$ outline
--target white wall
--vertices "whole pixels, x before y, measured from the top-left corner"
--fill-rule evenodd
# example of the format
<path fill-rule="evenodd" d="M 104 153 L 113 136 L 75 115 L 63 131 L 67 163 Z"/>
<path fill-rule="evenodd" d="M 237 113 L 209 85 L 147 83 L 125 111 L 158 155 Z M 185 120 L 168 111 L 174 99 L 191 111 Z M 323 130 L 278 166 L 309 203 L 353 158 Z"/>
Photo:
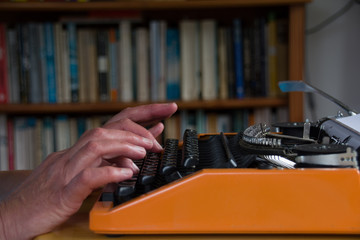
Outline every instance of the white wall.
<path fill-rule="evenodd" d="M 354 3 L 351 9 L 339 18 L 318 32 L 310 35 L 306 35 L 305 70 L 305 80 L 360 112 L 360 4 Z M 335 13 L 349 2 L 347 0 L 314 0 L 306 6 L 306 29 L 312 28 Z M 316 120 L 322 117 L 336 115 L 341 108 L 322 97 L 316 94 L 312 94 L 315 103 L 314 114 L 310 111 L 309 102 L 309 94 L 305 94 L 305 118 L 312 120 Z"/>

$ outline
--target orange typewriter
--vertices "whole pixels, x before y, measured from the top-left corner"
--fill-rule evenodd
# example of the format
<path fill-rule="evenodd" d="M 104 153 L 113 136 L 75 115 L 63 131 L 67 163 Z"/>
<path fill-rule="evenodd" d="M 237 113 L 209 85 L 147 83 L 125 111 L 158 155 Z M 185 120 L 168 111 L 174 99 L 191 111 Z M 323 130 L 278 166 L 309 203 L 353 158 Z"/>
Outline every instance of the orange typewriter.
<path fill-rule="evenodd" d="M 106 186 L 90 213 L 90 229 L 96 233 L 107 234 L 206 234 L 262 233 L 287 234 L 291 233 L 320 234 L 360 234 L 360 182 L 358 164 L 358 154 L 360 143 L 360 133 L 335 118 L 325 118 L 314 123 L 287 123 L 274 125 L 269 127 L 264 124 L 252 125 L 243 132 L 236 134 L 198 134 L 193 130 L 185 130 L 182 143 L 175 139 L 166 139 L 163 154 L 148 153 L 145 159 L 136 163 L 141 170 L 138 175 L 129 180 Z M 360 115 L 353 116 L 358 122 Z"/>

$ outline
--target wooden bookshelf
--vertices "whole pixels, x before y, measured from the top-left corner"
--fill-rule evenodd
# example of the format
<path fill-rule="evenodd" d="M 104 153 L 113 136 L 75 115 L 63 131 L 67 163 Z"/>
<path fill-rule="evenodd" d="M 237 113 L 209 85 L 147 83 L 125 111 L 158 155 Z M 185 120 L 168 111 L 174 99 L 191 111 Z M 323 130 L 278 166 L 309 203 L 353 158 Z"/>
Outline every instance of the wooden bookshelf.
<path fill-rule="evenodd" d="M 134 10 L 143 12 L 150 11 L 159 11 L 165 14 L 172 14 L 179 10 L 200 12 L 203 10 L 212 10 L 221 14 L 221 9 L 241 8 L 246 10 L 251 9 L 282 8 L 287 9 L 289 18 L 289 80 L 303 80 L 304 44 L 304 26 L 305 4 L 311 0 L 204 0 L 200 1 L 194 0 L 141 0 L 129 1 L 121 0 L 119 1 L 89 2 L 37 2 L 33 1 L 29 2 L 0 2 L 0 21 L 12 20 L 16 21 L 16 18 L 23 15 L 30 20 L 32 15 L 42 14 L 46 17 L 55 13 L 59 15 L 66 13 L 82 13 L 92 11 Z M 289 106 L 289 121 L 303 121 L 303 95 L 298 93 L 290 93 L 288 97 L 276 98 L 250 98 L 238 100 L 232 99 L 226 100 L 204 101 L 185 102 L 181 101 L 177 102 L 180 109 L 204 109 L 208 110 L 253 108 L 262 107 L 275 107 Z M 117 102 L 115 103 L 110 102 L 108 103 L 96 103 L 42 104 L 10 104 L 0 105 L 0 113 L 12 115 L 31 114 L 81 113 L 113 113 L 125 108 L 143 104 L 138 102 L 124 103 Z"/>
<path fill-rule="evenodd" d="M 4 104 L 0 105 L 0 113 L 4 113 L 10 115 L 27 115 L 32 114 L 36 115 L 41 114 L 56 114 L 75 113 L 79 114 L 84 113 L 84 114 L 99 113 L 115 113 L 129 107 L 133 107 L 144 104 L 149 104 L 152 102 L 134 102 L 128 103 L 115 102 L 111 103 L 74 103 L 52 104 Z M 231 110 L 247 108 L 266 107 L 274 107 L 272 108 L 287 106 L 288 102 L 287 98 L 248 98 L 240 100 L 232 99 L 227 100 L 197 101 L 174 101 L 178 104 L 179 110 L 197 110 L 195 109 L 214 110 L 218 109 L 227 110 Z"/>

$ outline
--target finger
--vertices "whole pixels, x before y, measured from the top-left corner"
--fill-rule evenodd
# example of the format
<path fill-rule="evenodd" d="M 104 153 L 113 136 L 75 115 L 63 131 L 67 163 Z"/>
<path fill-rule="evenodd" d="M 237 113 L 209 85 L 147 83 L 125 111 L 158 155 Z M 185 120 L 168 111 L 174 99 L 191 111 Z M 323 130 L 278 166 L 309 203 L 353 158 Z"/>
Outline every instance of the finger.
<path fill-rule="evenodd" d="M 141 146 L 148 150 L 153 148 L 154 141 L 154 137 L 149 133 L 150 139 L 137 135 L 132 132 L 114 129 L 97 128 L 90 130 L 83 134 L 74 146 L 70 148 L 69 152 L 66 154 L 69 154 L 69 160 L 82 148 L 87 144 L 92 141 L 109 141 L 111 140 L 115 142 L 127 142 L 132 144 Z"/>
<path fill-rule="evenodd" d="M 118 182 L 123 181 L 132 177 L 133 173 L 131 169 L 125 168 L 119 168 L 111 166 L 107 166 L 99 168 L 87 168 L 82 171 L 77 175 L 68 183 L 64 189 L 63 195 L 64 199 L 64 204 L 69 208 L 74 210 L 78 210 L 81 205 L 83 201 L 93 190 L 112 182 Z"/>
<path fill-rule="evenodd" d="M 132 132 L 133 133 L 143 137 L 147 139 L 151 139 L 153 142 L 153 146 L 152 151 L 157 152 L 162 150 L 162 147 L 156 140 L 154 136 L 149 130 L 127 118 L 126 119 L 122 119 L 118 121 L 108 124 L 103 128 L 110 129 L 115 129 Z M 159 126 L 153 130 L 151 131 L 153 131 L 157 134 L 159 130 Z"/>
<path fill-rule="evenodd" d="M 140 173 L 139 172 L 139 168 L 131 159 L 123 157 L 117 157 L 119 158 L 115 158 L 105 161 L 108 162 L 110 164 L 114 164 L 112 165 L 121 168 L 128 168 L 132 170 L 134 174 Z"/>
<path fill-rule="evenodd" d="M 160 122 L 158 123 L 152 127 L 147 130 L 155 137 L 155 138 L 159 136 L 163 131 L 164 130 L 164 126 L 163 123 Z"/>
<path fill-rule="evenodd" d="M 116 141 L 109 140 L 107 141 L 91 141 L 87 144 L 82 147 L 65 165 L 65 171 L 66 175 L 65 178 L 67 182 L 84 169 L 91 167 L 97 167 L 101 165 L 103 160 L 108 160 L 120 157 L 123 157 L 133 159 L 140 159 L 144 158 L 146 154 L 146 150 L 141 146 L 132 144 L 128 142 Z"/>
<path fill-rule="evenodd" d="M 116 115 L 108 121 L 105 125 L 112 122 L 117 121 L 124 118 L 128 118 L 135 122 L 142 124 L 144 126 L 148 126 L 152 124 L 167 118 L 169 117 L 176 112 L 178 106 L 174 103 L 166 103 L 164 104 L 152 104 L 139 106 L 125 109 Z"/>

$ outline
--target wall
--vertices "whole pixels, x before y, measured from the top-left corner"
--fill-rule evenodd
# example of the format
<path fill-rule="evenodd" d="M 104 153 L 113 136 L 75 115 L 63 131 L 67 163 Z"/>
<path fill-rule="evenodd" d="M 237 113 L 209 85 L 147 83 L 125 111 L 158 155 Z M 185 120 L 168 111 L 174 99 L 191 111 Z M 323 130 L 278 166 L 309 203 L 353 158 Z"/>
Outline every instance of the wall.
<path fill-rule="evenodd" d="M 360 4 L 354 1 L 352 7 L 343 15 L 316 33 L 306 35 L 305 72 L 305 80 L 343 102 L 352 108 L 360 112 Z M 315 0 L 306 6 L 306 29 L 309 29 L 317 25 L 346 5 L 350 1 L 332 0 Z M 312 120 L 316 120 L 321 117 L 336 115 L 341 108 L 322 97 L 316 94 L 305 94 L 305 118 Z M 310 106 L 312 101 L 314 104 L 314 112 Z"/>

